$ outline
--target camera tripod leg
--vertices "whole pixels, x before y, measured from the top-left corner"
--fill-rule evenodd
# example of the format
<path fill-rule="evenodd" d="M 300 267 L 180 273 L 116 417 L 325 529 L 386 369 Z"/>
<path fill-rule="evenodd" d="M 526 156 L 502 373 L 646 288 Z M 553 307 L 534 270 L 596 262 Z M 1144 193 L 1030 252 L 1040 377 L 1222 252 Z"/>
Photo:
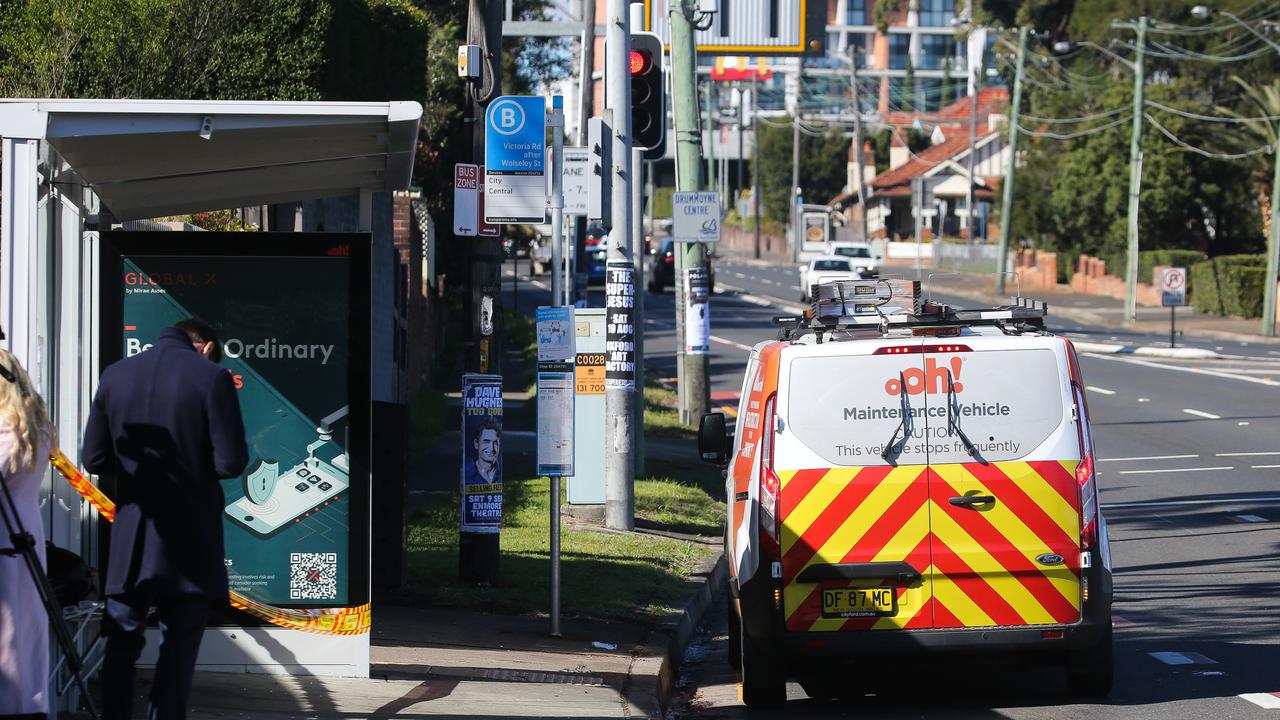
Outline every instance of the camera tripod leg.
<path fill-rule="evenodd" d="M 56 597 L 47 575 L 39 560 L 33 536 L 25 530 L 8 486 L 7 478 L 0 473 L 0 517 L 7 529 L 13 549 L 6 552 L 16 555 L 20 554 L 23 558 L 54 632 L 56 639 L 83 695 L 83 700 L 91 720 L 97 720 L 99 716 L 85 677 L 82 660 L 61 611 L 56 602 Z"/>

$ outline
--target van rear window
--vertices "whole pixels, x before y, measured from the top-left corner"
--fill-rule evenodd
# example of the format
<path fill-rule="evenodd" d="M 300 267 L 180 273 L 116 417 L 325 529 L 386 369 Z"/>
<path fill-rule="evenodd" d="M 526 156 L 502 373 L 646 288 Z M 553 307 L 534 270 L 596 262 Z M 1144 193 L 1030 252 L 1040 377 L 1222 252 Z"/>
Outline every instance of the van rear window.
<path fill-rule="evenodd" d="M 896 442 L 888 458 L 898 465 L 938 464 L 972 462 L 962 440 L 949 424 L 949 415 L 983 458 L 990 462 L 1020 460 L 1044 442 L 1065 421 L 1062 400 L 1063 384 L 1052 349 L 1028 349 L 979 352 L 856 356 L 805 357 L 792 360 L 787 395 L 787 427 L 804 445 L 834 466 L 872 466 L 889 464 L 882 455 L 888 443 L 903 440 L 903 409 L 910 418 L 905 442 Z M 948 372 L 954 382 L 954 399 L 948 396 Z M 779 467 L 789 467 L 785 457 L 778 457 Z"/>

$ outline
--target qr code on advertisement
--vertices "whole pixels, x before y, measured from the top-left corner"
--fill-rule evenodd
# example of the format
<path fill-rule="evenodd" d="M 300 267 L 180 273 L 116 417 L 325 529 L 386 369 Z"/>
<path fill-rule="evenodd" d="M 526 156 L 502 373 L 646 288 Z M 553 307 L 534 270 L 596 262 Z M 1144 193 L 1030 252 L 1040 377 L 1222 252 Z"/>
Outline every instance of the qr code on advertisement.
<path fill-rule="evenodd" d="M 337 598 L 337 553 L 290 553 L 290 600 L 329 600 Z"/>

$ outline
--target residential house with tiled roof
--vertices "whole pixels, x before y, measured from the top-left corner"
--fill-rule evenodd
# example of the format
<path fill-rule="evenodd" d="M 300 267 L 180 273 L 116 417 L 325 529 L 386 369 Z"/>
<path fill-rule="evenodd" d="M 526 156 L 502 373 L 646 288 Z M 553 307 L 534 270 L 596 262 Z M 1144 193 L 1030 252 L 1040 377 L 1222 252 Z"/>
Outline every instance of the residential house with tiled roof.
<path fill-rule="evenodd" d="M 913 117 L 914 125 L 927 129 L 931 126 L 931 145 L 913 154 L 906 144 L 904 128 L 888 118 L 895 131 L 891 148 L 889 169 L 876 175 L 870 150 L 863 152 L 867 164 L 862 173 L 867 185 L 867 231 L 871 238 L 906 238 L 915 236 L 915 206 L 923 210 L 922 230 L 926 238 L 938 236 L 970 237 L 967 207 L 969 190 L 968 165 L 970 150 L 969 118 L 973 110 L 970 98 L 965 97 L 938 112 Z M 973 147 L 973 177 L 976 233 L 981 237 L 995 237 L 998 231 L 988 219 L 994 220 L 995 195 L 1007 161 L 1007 132 L 1003 112 L 1009 96 L 1004 88 L 986 88 L 979 94 L 978 119 Z M 851 147 L 848 185 L 845 192 L 828 203 L 832 209 L 843 212 L 851 225 L 855 227 L 862 208 L 858 206 L 856 153 Z"/>

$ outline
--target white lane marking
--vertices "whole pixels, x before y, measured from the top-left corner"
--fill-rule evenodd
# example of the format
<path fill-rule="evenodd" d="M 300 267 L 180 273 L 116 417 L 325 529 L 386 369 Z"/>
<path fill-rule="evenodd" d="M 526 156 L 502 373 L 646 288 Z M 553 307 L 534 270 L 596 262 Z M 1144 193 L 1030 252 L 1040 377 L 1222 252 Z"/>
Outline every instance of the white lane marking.
<path fill-rule="evenodd" d="M 536 280 L 531 280 L 530 283 L 534 286 L 544 290 L 550 290 L 550 287 L 546 284 L 540 281 Z"/>
<path fill-rule="evenodd" d="M 1142 403 L 1146 403 L 1150 402 L 1150 398 L 1138 398 L 1137 402 Z"/>
<path fill-rule="evenodd" d="M 713 335 L 710 336 L 710 340 L 731 346 L 741 350 L 751 351 L 753 348 L 747 345 L 722 338 Z"/>
<path fill-rule="evenodd" d="M 1215 505 L 1239 503 L 1261 503 L 1280 502 L 1280 495 L 1271 497 L 1227 498 L 1204 500 L 1137 501 L 1139 502 L 1104 503 L 1100 506 L 1105 509 L 1117 509 L 1174 506 L 1192 506 Z"/>
<path fill-rule="evenodd" d="M 1236 426 L 1247 426 L 1251 424 L 1247 421 L 1238 421 Z"/>
<path fill-rule="evenodd" d="M 1242 514 L 1240 515 L 1233 515 L 1228 517 L 1233 520 L 1239 522 L 1249 522 L 1253 523 L 1260 522 L 1267 522 L 1267 519 L 1253 514 Z"/>
<path fill-rule="evenodd" d="M 1183 468 L 1131 470 L 1118 471 L 1117 474 L 1151 474 L 1162 473 L 1185 472 L 1213 471 L 1230 470 L 1235 469 L 1231 466 L 1219 466 L 1215 467 Z"/>
<path fill-rule="evenodd" d="M 1207 370 L 1201 368 L 1169 365 L 1132 358 L 1122 358 L 1104 354 L 1086 353 L 1087 357 L 1167 370 L 1192 373 L 1226 379 L 1239 380 L 1274 387 L 1280 387 L 1280 381 L 1231 373 Z"/>
<path fill-rule="evenodd" d="M 1267 353 L 1271 355 L 1280 355 L 1280 352 L 1279 352 L 1272 350 L 1268 350 Z"/>
<path fill-rule="evenodd" d="M 1245 693 L 1237 696 L 1263 708 L 1268 709 L 1280 709 L 1280 693 Z"/>
<path fill-rule="evenodd" d="M 745 279 L 746 277 L 743 273 L 737 272 L 736 271 L 732 273 L 734 277 L 741 279 Z"/>
<path fill-rule="evenodd" d="M 1280 468 L 1280 465 L 1274 464 L 1265 464 L 1263 465 L 1252 465 L 1250 469 L 1276 469 Z"/>
<path fill-rule="evenodd" d="M 1087 390 L 1098 393 L 1104 395 L 1115 395 L 1116 391 L 1111 390 L 1095 386 L 1086 386 Z"/>
<path fill-rule="evenodd" d="M 1182 412 L 1195 416 L 1213 420 L 1221 419 L 1221 416 L 1206 412 L 1188 408 L 1184 408 Z"/>
<path fill-rule="evenodd" d="M 1201 664 L 1205 665 L 1218 664 L 1215 660 L 1196 652 L 1152 652 L 1148 655 L 1168 665 L 1180 665 Z"/>
<path fill-rule="evenodd" d="M 1280 451 L 1259 451 L 1255 452 L 1242 452 L 1220 453 L 1214 454 L 1218 457 L 1241 457 L 1264 456 L 1276 456 L 1280 455 Z"/>
<path fill-rule="evenodd" d="M 1116 462 L 1135 461 L 1158 460 L 1179 459 L 1198 458 L 1199 454 L 1181 454 L 1179 455 L 1149 456 L 1141 456 L 1121 458 L 1109 458 L 1099 459 L 1098 462 Z"/>

